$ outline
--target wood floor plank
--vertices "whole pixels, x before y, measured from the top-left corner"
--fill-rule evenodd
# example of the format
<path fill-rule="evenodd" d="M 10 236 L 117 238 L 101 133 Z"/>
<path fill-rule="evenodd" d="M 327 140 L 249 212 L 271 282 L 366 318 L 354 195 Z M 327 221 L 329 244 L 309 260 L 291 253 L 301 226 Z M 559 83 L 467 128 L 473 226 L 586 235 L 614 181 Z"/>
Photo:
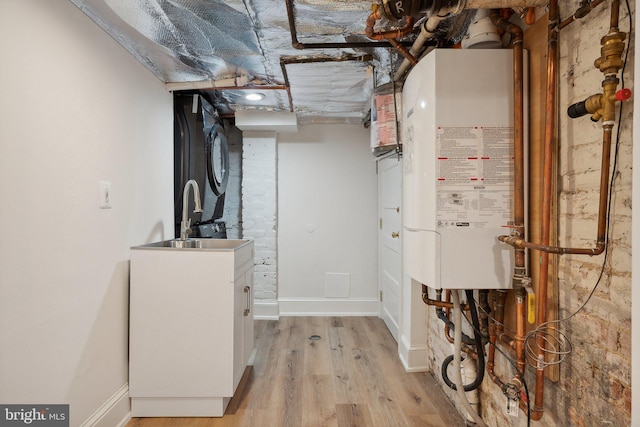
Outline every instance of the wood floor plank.
<path fill-rule="evenodd" d="M 333 394 L 332 379 L 330 375 L 305 375 L 303 390 L 303 407 L 304 409 L 301 426 L 306 427 L 337 427 L 337 421 L 336 408 L 333 398 Z"/>
<path fill-rule="evenodd" d="M 284 381 L 284 393 L 285 397 L 284 412 L 284 425 L 288 427 L 298 427 L 302 424 L 303 402 L 301 398 L 303 394 L 303 361 L 304 355 L 302 350 L 291 350 L 287 355 L 287 372 Z M 280 391 L 276 389 L 271 393 L 276 394 Z"/>
<path fill-rule="evenodd" d="M 466 424 L 429 373 L 406 373 L 397 355 L 397 345 L 380 318 L 373 317 L 284 317 L 277 321 L 256 321 L 255 330 L 257 353 L 253 367 L 243 378 L 243 386 L 231 402 L 224 417 L 214 418 L 134 418 L 125 427 L 387 427 L 458 427 Z M 310 335 L 320 335 L 320 340 L 309 340 Z"/>
<path fill-rule="evenodd" d="M 353 375 L 356 381 L 366 393 L 366 401 L 376 426 L 385 427 L 399 427 L 406 426 L 406 421 L 401 410 L 395 401 L 389 381 L 391 378 L 388 373 L 380 365 L 375 358 L 371 348 L 353 350 L 356 354 L 354 362 L 355 368 Z"/>
<path fill-rule="evenodd" d="M 343 326 L 329 328 L 328 332 L 330 343 L 330 352 L 331 364 L 333 375 L 333 385 L 335 402 L 339 404 L 362 403 L 367 399 L 362 395 L 361 384 L 358 384 L 355 378 L 354 354 L 353 346 L 349 342 L 348 334 L 344 334 L 344 328 Z"/>
<path fill-rule="evenodd" d="M 373 426 L 373 420 L 369 412 L 369 407 L 365 404 L 354 404 L 340 404 L 336 405 L 338 427 L 356 427 Z"/>
<path fill-rule="evenodd" d="M 328 333 L 327 331 L 329 323 L 326 318 L 318 317 L 300 318 L 307 326 L 303 329 L 305 333 L 304 358 L 304 371 L 305 375 L 331 375 L 331 364 Z"/>

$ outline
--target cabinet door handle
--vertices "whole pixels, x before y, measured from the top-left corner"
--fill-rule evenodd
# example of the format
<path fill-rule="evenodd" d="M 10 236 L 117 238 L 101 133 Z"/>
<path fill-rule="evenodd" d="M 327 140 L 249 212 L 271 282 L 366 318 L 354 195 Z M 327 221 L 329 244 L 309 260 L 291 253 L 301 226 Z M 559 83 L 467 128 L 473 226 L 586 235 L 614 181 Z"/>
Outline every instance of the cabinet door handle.
<path fill-rule="evenodd" d="M 247 317 L 250 313 L 251 302 L 250 295 L 250 290 L 251 290 L 250 286 L 246 286 L 244 287 L 245 297 L 245 307 L 243 315 Z"/>
<path fill-rule="evenodd" d="M 399 234 L 400 236 L 399 232 L 392 232 L 391 235 L 392 238 L 399 238 Z"/>

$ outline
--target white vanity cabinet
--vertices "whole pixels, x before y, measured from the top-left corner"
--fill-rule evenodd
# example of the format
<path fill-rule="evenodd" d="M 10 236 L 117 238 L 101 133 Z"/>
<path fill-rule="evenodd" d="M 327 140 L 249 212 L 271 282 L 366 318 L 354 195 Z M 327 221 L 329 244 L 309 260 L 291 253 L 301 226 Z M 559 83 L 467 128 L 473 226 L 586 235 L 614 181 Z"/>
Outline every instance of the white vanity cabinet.
<path fill-rule="evenodd" d="M 237 387 L 254 350 L 252 298 L 253 258 L 253 242 L 248 240 L 228 240 L 202 239 L 204 247 L 184 248 L 171 248 L 168 241 L 131 248 L 130 315 L 130 344 L 129 385 L 133 417 L 196 417 L 222 416 Z"/>

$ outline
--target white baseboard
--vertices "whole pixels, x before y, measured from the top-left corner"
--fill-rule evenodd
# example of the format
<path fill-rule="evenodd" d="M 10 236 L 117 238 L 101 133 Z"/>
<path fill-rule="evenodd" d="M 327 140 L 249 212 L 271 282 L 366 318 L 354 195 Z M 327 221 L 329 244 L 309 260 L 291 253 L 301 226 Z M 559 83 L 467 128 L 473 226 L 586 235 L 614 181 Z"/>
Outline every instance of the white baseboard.
<path fill-rule="evenodd" d="M 279 320 L 279 305 L 277 301 L 270 300 L 266 301 L 254 300 L 253 306 L 254 312 L 254 319 L 261 320 Z"/>
<path fill-rule="evenodd" d="M 379 316 L 379 300 L 375 298 L 369 299 L 364 299 L 319 298 L 280 298 L 278 301 L 280 309 L 280 316 Z"/>
<path fill-rule="evenodd" d="M 105 402 L 86 420 L 81 425 L 81 427 L 123 427 L 128 423 L 131 418 L 131 408 L 129 396 L 129 388 L 128 383 L 126 383 L 118 390 Z"/>
<path fill-rule="evenodd" d="M 400 359 L 404 367 L 406 372 L 421 372 L 428 371 L 427 356 L 427 345 L 413 346 L 411 344 L 405 335 L 401 335 L 398 350 Z"/>

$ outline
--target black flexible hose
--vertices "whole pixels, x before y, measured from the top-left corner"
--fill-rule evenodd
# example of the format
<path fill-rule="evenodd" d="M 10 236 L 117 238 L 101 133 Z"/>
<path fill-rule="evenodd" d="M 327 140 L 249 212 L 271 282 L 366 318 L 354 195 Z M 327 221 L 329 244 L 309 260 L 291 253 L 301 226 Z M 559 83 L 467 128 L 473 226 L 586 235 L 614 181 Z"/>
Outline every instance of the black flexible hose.
<path fill-rule="evenodd" d="M 477 358 L 477 374 L 475 380 L 471 383 L 463 386 L 464 391 L 471 391 L 477 389 L 481 384 L 484 378 L 485 366 L 484 349 L 481 335 L 478 331 L 480 330 L 480 324 L 476 305 L 473 294 L 473 290 L 465 290 L 465 292 L 470 309 L 474 332 L 474 340 L 476 348 Z M 453 361 L 454 356 L 450 355 L 444 359 L 441 370 L 442 376 L 447 386 L 456 391 L 456 386 L 449 378 L 447 372 L 448 365 Z"/>

